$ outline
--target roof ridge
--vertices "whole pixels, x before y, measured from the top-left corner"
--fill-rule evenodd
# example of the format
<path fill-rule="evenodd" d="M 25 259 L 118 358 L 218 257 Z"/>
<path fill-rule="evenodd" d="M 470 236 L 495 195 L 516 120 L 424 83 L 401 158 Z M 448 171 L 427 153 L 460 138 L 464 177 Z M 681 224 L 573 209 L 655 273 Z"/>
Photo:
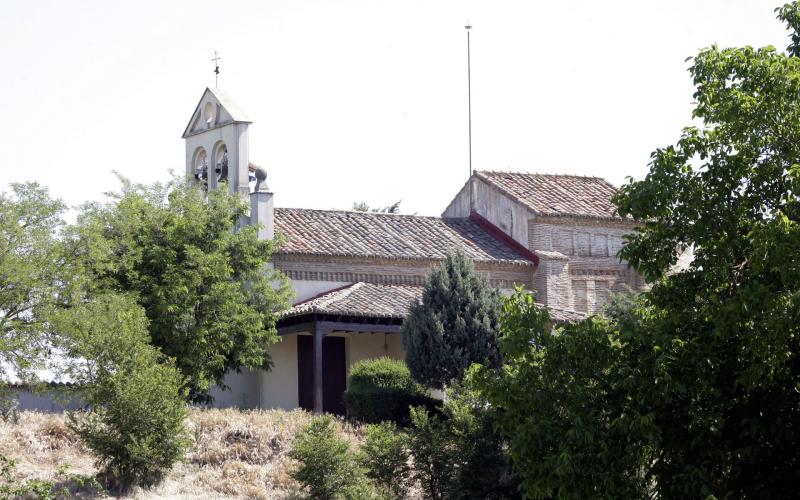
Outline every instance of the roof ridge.
<path fill-rule="evenodd" d="M 533 172 L 513 171 L 491 170 L 476 170 L 475 173 L 482 174 L 503 174 L 524 175 L 531 176 L 554 177 L 566 177 L 586 179 L 594 179 L 601 180 L 609 184 L 612 184 L 605 178 L 600 176 L 592 175 L 570 174 L 561 174 L 547 173 Z"/>
<path fill-rule="evenodd" d="M 313 208 L 291 207 L 275 207 L 275 210 L 286 210 L 310 212 L 330 213 L 339 214 L 355 214 L 367 216 L 390 217 L 396 217 L 419 218 L 440 220 L 444 217 L 433 215 L 405 214 L 380 212 L 362 211 L 343 209 L 321 209 Z M 460 217 L 454 219 L 468 219 L 465 217 Z"/>
<path fill-rule="evenodd" d="M 343 288 L 333 292 L 329 293 L 327 298 L 322 297 L 317 306 L 319 308 L 324 307 L 333 302 L 346 298 L 350 295 L 355 291 L 359 289 L 365 285 L 365 283 L 360 281 L 355 283 L 348 287 Z"/>

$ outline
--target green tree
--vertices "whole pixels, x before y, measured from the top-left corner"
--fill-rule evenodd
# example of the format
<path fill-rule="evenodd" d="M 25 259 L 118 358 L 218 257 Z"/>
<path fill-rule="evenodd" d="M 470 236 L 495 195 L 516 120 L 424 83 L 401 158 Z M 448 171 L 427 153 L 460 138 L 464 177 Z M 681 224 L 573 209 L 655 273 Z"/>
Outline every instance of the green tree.
<path fill-rule="evenodd" d="M 222 189 L 206 192 L 179 180 L 163 185 L 142 186 L 123 180 L 122 189 L 108 204 L 86 206 L 71 234 L 72 253 L 83 260 L 87 280 L 82 284 L 89 295 L 107 290 L 133 294 L 147 313 L 151 343 L 176 361 L 176 365 L 187 378 L 192 400 L 204 400 L 212 384 L 222 385 L 225 373 L 232 370 L 269 367 L 268 347 L 277 340 L 274 312 L 287 307 L 289 291 L 287 279 L 268 265 L 277 242 L 257 240 L 256 227 L 239 225 L 246 213 L 246 205 L 241 198 Z"/>
<path fill-rule="evenodd" d="M 48 316 L 53 329 L 59 332 L 60 342 L 70 361 L 67 367 L 69 375 L 82 389 L 82 394 L 89 410 L 70 414 L 70 426 L 97 457 L 97 462 L 107 482 L 124 490 L 133 485 L 150 486 L 160 482 L 176 461 L 181 459 L 188 444 L 185 428 L 186 414 L 184 380 L 174 364 L 149 343 L 148 322 L 143 310 L 132 298 L 119 295 L 104 295 L 74 307 L 54 310 Z"/>
<path fill-rule="evenodd" d="M 497 343 L 497 335 L 500 307 L 499 293 L 490 286 L 487 280 L 476 273 L 473 264 L 460 249 L 448 255 L 444 262 L 432 269 L 427 278 L 423 293 L 422 302 L 413 304 L 402 326 L 403 341 L 406 352 L 406 363 L 415 379 L 422 383 L 435 388 L 442 388 L 454 379 L 462 379 L 466 369 L 473 363 L 485 363 L 492 366 L 499 366 L 501 359 Z"/>
<path fill-rule="evenodd" d="M 524 492 L 532 498 L 649 498 L 648 452 L 656 431 L 650 414 L 639 414 L 631 407 L 626 388 L 626 379 L 637 374 L 628 372 L 616 330 L 612 324 L 599 317 L 553 329 L 546 309 L 535 304 L 532 295 L 520 290 L 504 302 L 500 343 L 505 362 L 501 368 L 475 366 L 468 375 L 468 385 L 478 388 L 491 404 L 495 420 L 510 443 L 510 452 Z"/>
<path fill-rule="evenodd" d="M 620 336 L 631 354 L 629 370 L 638 374 L 629 396 L 653 411 L 660 437 L 653 469 L 662 499 L 711 494 L 720 497 L 788 498 L 797 494 L 794 485 L 800 483 L 800 352 L 800 153 L 800 60 L 798 56 L 798 2 L 777 9 L 778 17 L 787 23 L 792 39 L 788 55 L 771 48 L 707 48 L 694 57 L 690 70 L 696 87 L 693 117 L 701 123 L 685 128 L 677 144 L 654 151 L 647 178 L 623 186 L 616 199 L 620 214 L 647 221 L 627 242 L 621 254 L 655 285 Z M 684 272 L 670 276 L 666 271 L 676 259 L 676 249 L 693 247 L 695 259 Z"/>
<path fill-rule="evenodd" d="M 48 347 L 42 332 L 40 312 L 52 304 L 57 294 L 57 278 L 61 273 L 63 262 L 57 235 L 63 224 L 61 217 L 65 207 L 60 201 L 52 199 L 45 188 L 36 183 L 11 184 L 11 194 L 0 193 L 0 384 L 11 375 L 27 377 L 32 369 L 41 365 L 43 351 Z"/>

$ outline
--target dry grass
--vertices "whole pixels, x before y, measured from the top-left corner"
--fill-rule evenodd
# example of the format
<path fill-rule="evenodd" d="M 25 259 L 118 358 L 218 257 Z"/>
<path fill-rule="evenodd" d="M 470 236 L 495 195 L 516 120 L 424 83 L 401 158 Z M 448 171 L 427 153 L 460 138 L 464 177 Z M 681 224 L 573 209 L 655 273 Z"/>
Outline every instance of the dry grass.
<path fill-rule="evenodd" d="M 187 427 L 193 438 L 193 443 L 183 462 L 176 466 L 161 485 L 150 490 L 134 490 L 125 498 L 294 498 L 300 493 L 299 485 L 291 478 L 289 473 L 293 465 L 287 456 L 294 434 L 309 422 L 312 415 L 303 411 L 254 411 L 192 409 Z M 67 426 L 65 415 L 23 412 L 17 425 L 0 421 L 0 453 L 19 461 L 16 473 L 17 480 L 36 479 L 59 481 L 57 469 L 67 463 L 71 474 L 95 474 L 93 458 Z M 356 446 L 360 438 L 359 430 L 345 422 L 338 421 L 339 434 Z"/>

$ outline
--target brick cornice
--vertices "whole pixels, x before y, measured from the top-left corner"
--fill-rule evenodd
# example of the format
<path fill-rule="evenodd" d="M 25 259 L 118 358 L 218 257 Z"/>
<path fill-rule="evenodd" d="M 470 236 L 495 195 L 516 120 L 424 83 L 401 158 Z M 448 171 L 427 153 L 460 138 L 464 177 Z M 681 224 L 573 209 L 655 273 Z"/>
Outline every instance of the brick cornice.
<path fill-rule="evenodd" d="M 604 227 L 613 227 L 631 229 L 641 226 L 642 222 L 629 219 L 611 218 L 584 217 L 566 216 L 540 215 L 534 215 L 529 218 L 529 223 L 534 223 L 558 225 L 585 226 Z"/>
<path fill-rule="evenodd" d="M 440 263 L 440 259 L 395 258 L 341 255 L 331 255 L 300 253 L 288 253 L 279 251 L 272 255 L 274 263 L 283 262 L 337 263 L 342 264 L 351 264 L 406 267 L 413 268 L 424 268 Z M 491 261 L 475 260 L 474 265 L 477 270 L 499 270 L 520 272 L 535 267 L 535 262 Z"/>

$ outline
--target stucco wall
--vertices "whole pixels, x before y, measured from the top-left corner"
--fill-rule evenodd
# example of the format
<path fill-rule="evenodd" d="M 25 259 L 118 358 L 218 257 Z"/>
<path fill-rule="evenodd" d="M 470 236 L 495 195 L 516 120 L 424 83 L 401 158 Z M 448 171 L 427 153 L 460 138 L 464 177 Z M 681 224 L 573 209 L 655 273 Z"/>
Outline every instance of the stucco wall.
<path fill-rule="evenodd" d="M 260 407 L 267 409 L 283 409 L 290 410 L 295 408 L 299 405 L 298 390 L 298 375 L 297 334 L 289 334 L 281 337 L 281 341 L 271 346 L 269 350 L 273 363 L 272 371 L 260 373 Z"/>
<path fill-rule="evenodd" d="M 224 379 L 225 384 L 230 388 L 225 391 L 216 386 L 208 392 L 213 399 L 212 406 L 216 408 L 237 408 L 248 409 L 258 407 L 260 398 L 259 391 L 260 378 L 261 370 L 250 370 L 244 369 L 240 372 L 229 372 Z"/>
<path fill-rule="evenodd" d="M 42 392 L 36 392 L 26 388 L 14 389 L 14 396 L 18 402 L 18 409 L 21 411 L 37 411 L 45 413 L 59 413 L 68 410 L 73 410 L 81 408 L 83 404 L 80 398 L 73 394 L 58 390 L 46 390 Z"/>
<path fill-rule="evenodd" d="M 303 280 L 296 280 L 292 279 L 291 283 L 296 295 L 294 299 L 295 303 L 304 301 L 316 296 L 324 292 L 340 288 L 349 284 L 352 282 L 340 281 Z"/>
<path fill-rule="evenodd" d="M 239 192 L 245 196 L 249 195 L 249 169 L 248 150 L 249 146 L 248 137 L 248 125 L 243 123 L 232 123 L 220 127 L 200 132 L 185 139 L 187 176 L 194 179 L 194 160 L 197 149 L 202 147 L 206 152 L 208 160 L 208 177 L 209 189 L 217 188 L 214 159 L 214 155 L 219 145 L 223 143 L 227 146 L 228 156 L 228 182 L 229 192 Z"/>
<path fill-rule="evenodd" d="M 447 218 L 463 218 L 469 216 L 471 211 L 470 194 L 472 179 L 471 177 L 456 195 L 442 214 L 442 217 Z"/>
<path fill-rule="evenodd" d="M 391 358 L 403 360 L 405 357 L 405 352 L 403 348 L 401 334 L 397 333 L 386 334 L 382 333 L 347 334 L 347 346 L 348 358 L 347 362 L 348 370 L 355 363 L 364 359 L 372 359 L 386 356 Z"/>

